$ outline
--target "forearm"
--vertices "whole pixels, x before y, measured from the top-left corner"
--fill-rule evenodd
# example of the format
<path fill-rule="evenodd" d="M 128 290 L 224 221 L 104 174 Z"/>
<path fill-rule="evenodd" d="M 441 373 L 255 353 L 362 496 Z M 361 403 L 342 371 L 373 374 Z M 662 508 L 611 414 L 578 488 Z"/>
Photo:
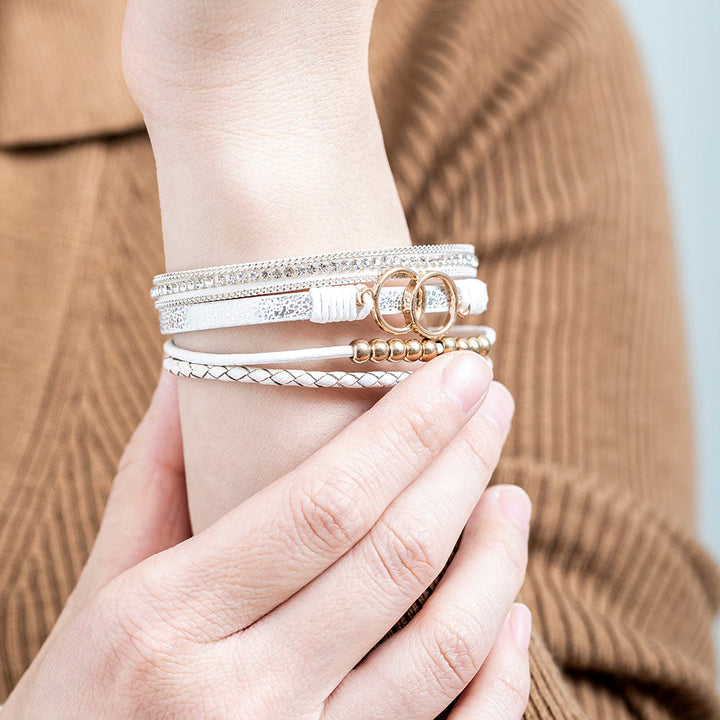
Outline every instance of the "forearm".
<path fill-rule="evenodd" d="M 310 71 L 295 64 L 285 65 L 285 72 L 267 77 L 267 93 L 258 79 L 271 63 L 244 56 L 246 73 L 255 79 L 244 89 L 234 83 L 226 93 L 205 95 L 192 114 L 185 108 L 174 124 L 145 113 L 157 163 L 167 267 L 172 270 L 359 248 L 409 245 L 409 234 L 387 159 L 370 89 L 365 52 L 342 53 Z M 187 380 L 179 385 L 190 507 L 195 531 L 203 528 L 229 508 L 291 468 L 335 434 L 374 401 L 378 393 L 353 390 L 318 393 L 303 389 L 258 387 Z M 274 325 L 183 334 L 177 341 L 187 348 L 219 351 L 251 351 L 346 343 L 355 337 L 372 337 L 380 332 L 371 320 L 349 324 L 278 323 Z M 318 72 L 325 72 L 324 82 L 318 82 Z"/>

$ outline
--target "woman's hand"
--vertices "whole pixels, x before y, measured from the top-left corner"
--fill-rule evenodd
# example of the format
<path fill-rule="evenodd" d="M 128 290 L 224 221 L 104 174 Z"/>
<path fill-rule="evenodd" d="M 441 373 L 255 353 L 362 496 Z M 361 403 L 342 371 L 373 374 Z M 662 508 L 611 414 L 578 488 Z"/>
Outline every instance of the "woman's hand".
<path fill-rule="evenodd" d="M 514 486 L 485 489 L 509 428 L 514 405 L 508 391 L 492 380 L 488 364 L 472 353 L 457 353 L 437 358 L 404 382 L 295 470 L 261 490 L 196 537 L 188 538 L 174 380 L 163 377 L 148 414 L 125 452 L 98 539 L 77 588 L 49 640 L 3 709 L 3 718 L 55 718 L 287 718 L 431 720 L 462 692 L 450 716 L 453 720 L 521 718 L 529 686 L 527 650 L 531 623 L 526 607 L 512 604 L 524 576 L 530 507 L 526 494 Z M 408 625 L 379 646 L 375 645 L 442 569 L 467 521 L 459 549 L 434 593 Z"/>

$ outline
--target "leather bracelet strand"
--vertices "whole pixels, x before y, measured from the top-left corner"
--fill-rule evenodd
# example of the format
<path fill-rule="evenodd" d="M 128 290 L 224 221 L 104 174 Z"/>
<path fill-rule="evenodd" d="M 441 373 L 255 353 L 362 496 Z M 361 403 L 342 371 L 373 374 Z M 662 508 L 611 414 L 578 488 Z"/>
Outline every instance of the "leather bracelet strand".
<path fill-rule="evenodd" d="M 364 292 L 368 289 L 366 285 L 344 285 L 315 288 L 305 291 L 253 297 L 248 297 L 159 308 L 160 332 L 165 335 L 202 330 L 306 320 L 316 323 L 345 322 L 364 319 L 372 313 L 374 299 Z M 477 278 L 466 278 L 455 281 L 460 301 L 469 314 L 482 314 L 487 308 L 487 286 Z M 421 314 L 448 312 L 452 300 L 443 286 L 428 286 L 423 294 Z M 387 286 L 380 289 L 378 301 L 379 311 L 384 315 L 395 315 L 403 313 L 403 288 Z"/>
<path fill-rule="evenodd" d="M 469 336 L 453 338 L 449 337 L 438 340 L 428 338 L 403 340 L 398 338 L 366 340 L 356 340 L 347 345 L 309 348 L 259 353 L 208 353 L 188 350 L 178 347 L 173 340 L 166 341 L 163 347 L 166 356 L 176 361 L 191 364 L 226 367 L 286 364 L 339 359 L 348 359 L 356 363 L 375 362 L 428 361 L 440 354 L 457 350 L 470 350 L 486 356 L 496 341 L 495 331 L 488 326 L 462 326 Z"/>

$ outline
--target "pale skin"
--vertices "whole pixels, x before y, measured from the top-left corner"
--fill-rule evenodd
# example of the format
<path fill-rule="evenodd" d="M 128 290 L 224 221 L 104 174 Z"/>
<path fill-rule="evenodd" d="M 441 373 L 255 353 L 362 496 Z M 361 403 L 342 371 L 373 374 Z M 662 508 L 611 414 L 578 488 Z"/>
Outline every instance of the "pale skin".
<path fill-rule="evenodd" d="M 529 691 L 528 649 L 531 621 L 528 609 L 515 601 L 525 570 L 531 504 L 522 489 L 506 486 L 486 488 L 510 428 L 514 402 L 481 357 L 457 352 L 432 361 L 380 400 L 377 393 L 314 391 L 237 386 L 162 378 L 150 408 L 123 456 L 96 544 L 77 586 L 50 637 L 4 707 L 2 718 L 279 718 L 431 720 L 456 698 L 450 720 L 519 720 Z M 129 86 L 144 115 L 156 155 L 168 270 L 350 248 L 410 244 L 409 235 L 387 161 L 368 80 L 367 51 L 374 4 L 371 0 L 203 2 L 130 0 L 125 28 L 124 65 Z M 210 332 L 182 338 L 184 346 L 210 349 L 302 347 L 378 333 L 369 323 L 312 328 L 292 326 Z M 411 622 L 379 647 L 373 647 L 441 571 L 464 527 L 461 546 L 434 593 Z"/>

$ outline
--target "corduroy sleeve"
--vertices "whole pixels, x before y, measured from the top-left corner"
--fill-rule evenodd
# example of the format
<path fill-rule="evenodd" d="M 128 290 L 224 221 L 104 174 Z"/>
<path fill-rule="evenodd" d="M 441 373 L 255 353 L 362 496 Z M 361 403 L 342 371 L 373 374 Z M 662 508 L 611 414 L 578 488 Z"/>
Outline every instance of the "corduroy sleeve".
<path fill-rule="evenodd" d="M 475 243 L 493 303 L 483 320 L 497 328 L 496 374 L 516 395 L 516 422 L 495 480 L 524 485 L 535 501 L 530 564 L 523 597 L 533 610 L 535 627 L 531 651 L 532 690 L 527 719 L 597 718 L 683 720 L 720 716 L 713 686 L 711 623 L 720 595 L 717 571 L 693 539 L 692 445 L 683 337 L 664 185 L 648 99 L 633 45 L 611 0 L 380 0 L 371 49 L 373 87 L 389 156 L 414 241 Z M 162 259 L 154 164 L 139 116 L 122 85 L 117 48 L 123 0 L 107 0 L 101 13 L 90 0 L 5 1 L 0 10 L 0 98 L 13 100 L 0 105 L 0 234 L 13 270 L 0 287 L 4 347 L 0 379 L 6 411 L 0 423 L 0 647 L 0 697 L 9 692 L 49 631 L 87 556 L 118 456 L 150 395 L 160 354 L 152 304 L 139 302 Z"/>
<path fill-rule="evenodd" d="M 616 6 L 604 0 L 486 0 L 477 3 L 445 2 L 381 4 L 376 36 L 376 92 L 392 164 L 415 242 L 474 242 L 492 300 L 486 321 L 497 328 L 496 375 L 514 392 L 517 408 L 514 427 L 495 480 L 523 485 L 535 501 L 530 564 L 523 596 L 534 613 L 535 631 L 531 651 L 532 689 L 527 718 L 715 718 L 720 711 L 715 700 L 711 624 L 719 596 L 716 569 L 693 539 L 693 460 L 683 334 L 663 176 L 648 96 L 633 45 Z"/>

